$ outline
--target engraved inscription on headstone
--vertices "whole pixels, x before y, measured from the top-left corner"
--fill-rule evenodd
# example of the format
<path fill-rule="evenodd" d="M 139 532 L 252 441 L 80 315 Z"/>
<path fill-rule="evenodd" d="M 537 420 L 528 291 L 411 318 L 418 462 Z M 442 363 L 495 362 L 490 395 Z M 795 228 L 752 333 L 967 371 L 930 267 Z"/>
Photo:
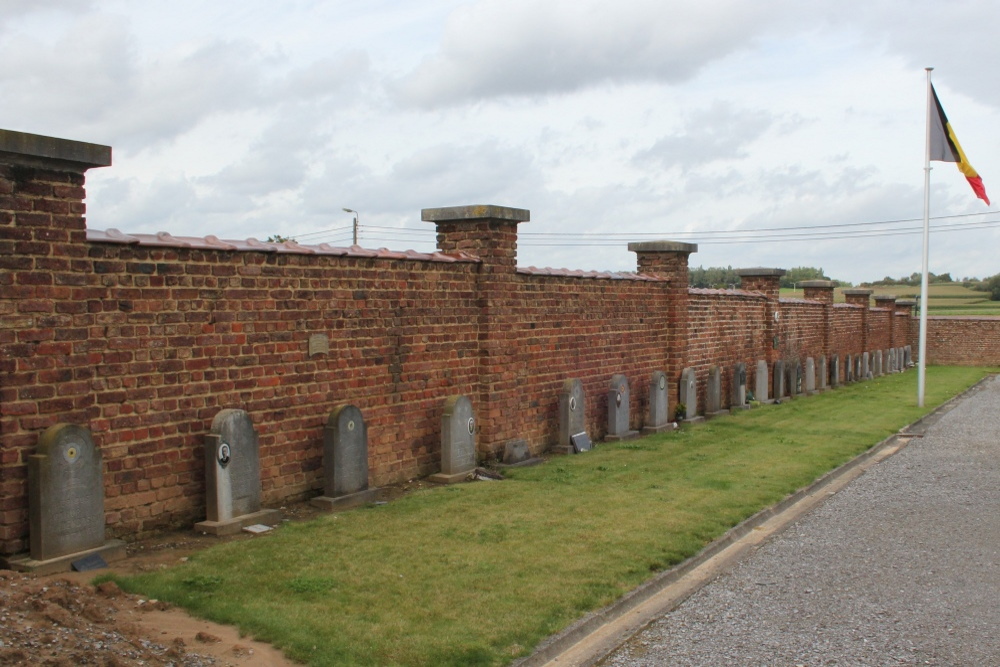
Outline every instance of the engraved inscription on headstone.
<path fill-rule="evenodd" d="M 647 432 L 657 432 L 666 428 L 671 419 L 668 409 L 667 379 L 665 371 L 653 371 L 649 387 L 649 406 L 647 423 L 643 430 Z"/>
<path fill-rule="evenodd" d="M 476 448 L 475 439 L 476 425 L 471 400 L 464 396 L 451 396 L 444 402 L 441 424 L 441 473 L 431 476 L 430 480 L 435 482 L 452 483 L 464 480 L 476 468 Z"/>
<path fill-rule="evenodd" d="M 611 379 L 608 390 L 608 429 L 607 440 L 614 440 L 632 438 L 637 436 L 638 432 L 630 429 L 630 392 L 628 380 L 624 374 L 614 374 Z"/>
<path fill-rule="evenodd" d="M 72 424 L 58 424 L 48 428 L 41 437 L 35 453 L 28 458 L 29 532 L 30 558 L 41 561 L 100 547 L 104 542 L 104 488 L 102 474 L 102 458 L 87 429 Z"/>
<path fill-rule="evenodd" d="M 586 404 L 583 386 L 581 381 L 577 379 L 569 379 L 564 382 L 559 398 L 559 440 L 553 449 L 557 452 L 569 454 L 575 452 L 571 436 L 585 431 Z"/>
<path fill-rule="evenodd" d="M 756 365 L 755 382 L 755 397 L 757 401 L 764 403 L 769 403 L 769 382 L 767 361 L 763 360 L 759 360 Z"/>
<path fill-rule="evenodd" d="M 697 390 L 697 382 L 695 372 L 692 368 L 687 368 L 682 371 L 679 396 L 679 402 L 685 406 L 684 421 L 694 421 L 698 419 L 697 412 L 698 407 Z"/>

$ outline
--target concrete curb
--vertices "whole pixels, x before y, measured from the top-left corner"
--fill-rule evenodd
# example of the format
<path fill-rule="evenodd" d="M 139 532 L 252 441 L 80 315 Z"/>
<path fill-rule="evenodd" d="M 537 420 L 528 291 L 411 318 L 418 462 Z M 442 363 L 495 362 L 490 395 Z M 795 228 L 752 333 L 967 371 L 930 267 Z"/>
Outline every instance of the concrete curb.
<path fill-rule="evenodd" d="M 844 486 L 871 466 L 903 449 L 913 437 L 922 437 L 926 430 L 965 398 L 981 389 L 983 385 L 995 376 L 989 375 L 935 409 L 841 466 L 823 475 L 808 486 L 797 491 L 776 504 L 757 513 L 731 529 L 696 555 L 649 580 L 610 605 L 586 616 L 559 633 L 543 641 L 531 655 L 511 664 L 517 667 L 539 667 L 546 664 L 587 666 L 596 664 L 655 618 L 649 618 L 595 642 L 592 650 L 576 651 L 573 657 L 565 655 L 572 649 L 611 624 L 617 622 L 671 586 L 690 576 L 694 570 L 701 568 L 768 522 L 787 514 L 787 519 L 765 536 L 770 539 L 820 502 L 819 492 L 839 482 Z M 716 569 L 712 575 L 688 583 L 683 592 L 656 609 L 657 616 L 670 611 L 719 575 L 725 569 Z M 726 569 L 753 552 L 759 543 L 736 549 L 725 565 Z M 800 504 L 809 505 L 796 512 L 792 511 Z"/>

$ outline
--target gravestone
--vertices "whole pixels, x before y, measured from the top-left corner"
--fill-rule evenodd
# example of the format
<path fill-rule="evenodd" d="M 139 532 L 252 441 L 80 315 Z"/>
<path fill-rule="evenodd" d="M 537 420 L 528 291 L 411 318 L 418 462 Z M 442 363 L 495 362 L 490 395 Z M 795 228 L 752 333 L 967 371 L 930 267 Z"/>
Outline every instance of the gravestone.
<path fill-rule="evenodd" d="M 559 398 L 559 440 L 553 448 L 554 453 L 572 454 L 577 452 L 572 439 L 574 435 L 586 434 L 585 423 L 585 396 L 582 382 L 577 379 L 569 379 L 564 382 Z"/>
<path fill-rule="evenodd" d="M 735 410 L 748 409 L 747 398 L 747 375 L 745 363 L 739 363 L 734 366 L 732 385 L 732 404 L 730 407 L 731 411 Z"/>
<path fill-rule="evenodd" d="M 888 358 L 889 360 L 888 365 L 888 369 L 890 373 L 895 373 L 898 371 L 897 364 L 896 356 L 896 352 L 895 348 L 890 348 L 888 351 Z"/>
<path fill-rule="evenodd" d="M 817 372 L 818 378 L 818 391 L 823 392 L 829 390 L 829 375 L 827 371 L 828 365 L 826 356 L 819 356 L 819 368 Z"/>
<path fill-rule="evenodd" d="M 649 406 L 647 423 L 643 429 L 643 433 L 653 433 L 667 429 L 672 419 L 669 413 L 666 372 L 661 371 L 653 371 L 649 387 Z"/>
<path fill-rule="evenodd" d="M 786 375 L 787 391 L 790 398 L 794 398 L 802 394 L 803 390 L 803 368 L 801 362 L 797 360 L 786 365 Z"/>
<path fill-rule="evenodd" d="M 515 439 L 505 443 L 502 463 L 498 463 L 497 467 L 501 468 L 508 467 L 522 467 L 535 465 L 544 461 L 539 457 L 533 457 L 527 441 L 523 439 Z"/>
<path fill-rule="evenodd" d="M 877 377 L 884 375 L 883 366 L 883 358 L 881 350 L 875 350 L 873 359 L 874 375 Z"/>
<path fill-rule="evenodd" d="M 817 394 L 816 381 L 815 360 L 811 357 L 807 357 L 805 365 L 805 381 L 804 390 L 807 395 Z"/>
<path fill-rule="evenodd" d="M 605 440 L 614 441 L 638 438 L 638 431 L 630 429 L 630 390 L 628 381 L 626 376 L 622 374 L 616 374 L 612 376 L 608 391 L 608 432 Z"/>
<path fill-rule="evenodd" d="M 852 355 L 849 354 L 845 356 L 844 364 L 845 380 L 845 384 L 849 384 L 854 382 L 854 365 Z"/>
<path fill-rule="evenodd" d="M 904 352 L 904 366 L 909 367 L 913 365 L 912 356 L 912 350 L 910 345 L 908 345 L 903 348 Z"/>
<path fill-rule="evenodd" d="M 786 386 L 785 365 L 783 361 L 779 360 L 774 362 L 773 369 L 773 394 L 775 399 L 779 400 L 785 397 L 786 391 Z"/>
<path fill-rule="evenodd" d="M 360 409 L 353 405 L 346 404 L 336 407 L 330 414 L 324 429 L 323 469 L 324 475 L 324 494 L 310 501 L 314 506 L 326 509 L 342 509 L 374 501 L 378 496 L 378 488 L 369 488 L 368 439 L 367 427 Z M 468 413 L 471 418 L 471 404 Z"/>
<path fill-rule="evenodd" d="M 466 481 L 476 469 L 476 443 L 475 439 L 476 423 L 471 400 L 464 396 L 451 396 L 444 401 L 441 423 L 441 472 L 430 476 L 428 481 L 448 484 Z"/>
<path fill-rule="evenodd" d="M 711 366 L 709 369 L 706 387 L 706 417 L 711 417 L 729 413 L 722 409 L 721 371 L 718 366 Z"/>
<path fill-rule="evenodd" d="M 755 382 L 755 397 L 758 402 L 763 403 L 770 403 L 773 401 L 769 397 L 769 392 L 768 371 L 767 362 L 763 360 L 759 360 L 756 365 Z"/>
<path fill-rule="evenodd" d="M 857 354 L 854 358 L 854 363 L 855 371 L 854 373 L 855 381 L 863 381 L 866 379 L 866 375 L 863 371 L 862 360 L 862 354 Z"/>
<path fill-rule="evenodd" d="M 244 527 L 256 524 L 277 525 L 281 520 L 280 511 L 261 509 L 261 488 L 258 437 L 248 413 L 240 409 L 223 409 L 214 417 L 204 448 L 206 491 L 206 520 L 195 524 L 195 530 L 218 536 L 239 533 Z"/>
<path fill-rule="evenodd" d="M 872 379 L 873 375 L 871 367 L 871 356 L 869 352 L 865 352 L 862 354 L 861 369 L 861 377 L 865 380 Z"/>
<path fill-rule="evenodd" d="M 897 348 L 897 358 L 900 372 L 907 370 L 908 364 L 905 355 L 905 348 L 901 346 L 902 347 Z"/>
<path fill-rule="evenodd" d="M 830 357 L 830 387 L 836 388 L 840 383 L 839 360 L 839 355 L 835 354 Z"/>
<path fill-rule="evenodd" d="M 687 368 L 682 371 L 680 386 L 679 401 L 685 406 L 684 415 L 684 422 L 690 422 L 701 421 L 704 417 L 699 417 L 697 413 L 698 404 L 697 399 L 697 383 L 695 371 L 691 368 Z"/>
<path fill-rule="evenodd" d="M 105 541 L 104 484 L 101 452 L 95 445 L 88 429 L 77 425 L 63 423 L 51 426 L 41 435 L 35 453 L 28 457 L 28 491 L 29 553 L 6 558 L 6 566 L 14 570 L 46 574 L 70 570 L 74 561 L 91 557 L 100 557 L 106 562 L 126 557 L 125 544 L 119 540 Z"/>

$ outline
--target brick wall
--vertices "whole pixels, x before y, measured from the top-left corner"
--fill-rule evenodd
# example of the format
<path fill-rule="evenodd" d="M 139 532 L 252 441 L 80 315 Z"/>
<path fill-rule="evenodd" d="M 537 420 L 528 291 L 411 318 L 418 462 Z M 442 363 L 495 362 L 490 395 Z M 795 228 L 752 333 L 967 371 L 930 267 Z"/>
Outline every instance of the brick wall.
<path fill-rule="evenodd" d="M 0 554 L 17 553 L 27 545 L 26 463 L 44 429 L 62 421 L 88 427 L 103 455 L 108 533 L 129 538 L 204 518 L 203 443 L 213 418 L 224 407 L 247 410 L 260 436 L 264 502 L 269 505 L 310 497 L 322 489 L 322 429 L 329 412 L 341 402 L 358 405 L 368 424 L 372 484 L 385 484 L 438 471 L 441 405 L 449 395 L 468 394 L 478 415 L 480 455 L 495 456 L 511 438 L 526 438 L 534 452 L 543 452 L 557 440 L 557 400 L 565 379 L 579 378 L 587 394 L 586 424 L 595 440 L 607 433 L 607 387 L 613 373 L 625 373 L 631 384 L 633 429 L 644 425 L 651 373 L 666 370 L 672 410 L 682 369 L 691 366 L 698 375 L 702 410 L 708 369 L 717 364 L 723 372 L 723 403 L 728 406 L 733 366 L 744 361 L 752 378 L 757 360 L 774 361 L 793 349 L 798 357 L 859 353 L 866 338 L 870 347 L 906 344 L 915 333 L 908 311 L 832 305 L 832 286 L 818 280 L 804 300 L 778 300 L 779 269 L 748 269 L 742 291 L 688 289 L 687 265 L 696 245 L 663 241 L 629 244 L 638 257 L 636 274 L 516 268 L 517 227 L 530 219 L 525 210 L 490 206 L 426 209 L 422 219 L 437 226 L 439 253 L 415 253 L 148 235 L 86 230 L 84 172 L 110 163 L 110 148 L 7 132 L 0 130 Z M 930 360 L 950 349 L 991 360 L 1000 324 L 936 318 Z M 330 352 L 310 350 L 324 336 Z"/>
<path fill-rule="evenodd" d="M 941 365 L 1000 366 L 1000 317 L 949 317 L 927 316 L 927 363 Z M 917 321 L 914 320 L 914 331 L 911 344 L 915 356 L 917 348 Z"/>

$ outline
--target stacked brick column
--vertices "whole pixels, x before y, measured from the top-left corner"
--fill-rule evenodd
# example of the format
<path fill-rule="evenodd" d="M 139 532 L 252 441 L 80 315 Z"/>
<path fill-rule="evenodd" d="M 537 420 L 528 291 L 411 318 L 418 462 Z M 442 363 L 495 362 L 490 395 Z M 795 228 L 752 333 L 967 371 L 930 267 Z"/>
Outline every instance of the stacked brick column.
<path fill-rule="evenodd" d="M 628 243 L 628 250 L 637 254 L 637 273 L 656 276 L 664 279 L 665 301 L 668 312 L 668 328 L 665 373 L 674 380 L 668 383 L 668 399 L 671 406 L 678 403 L 678 381 L 688 359 L 689 323 L 689 255 L 697 251 L 697 244 L 666 241 Z"/>
<path fill-rule="evenodd" d="M 480 427 L 478 442 L 485 454 L 500 450 L 505 442 L 518 437 L 518 421 L 514 416 L 517 410 L 517 367 L 515 363 L 516 345 L 511 332 L 516 318 L 518 294 L 515 282 L 516 270 L 517 225 L 531 220 L 528 210 L 488 205 L 424 209 L 421 213 L 422 220 L 436 224 L 438 249 L 444 254 L 463 252 L 481 259 L 477 289 L 481 306 L 479 319 L 480 361 L 479 396 L 474 405 Z"/>
<path fill-rule="evenodd" d="M 892 345 L 896 348 L 910 344 L 911 339 L 916 341 L 919 324 L 919 320 L 913 317 L 914 310 L 917 305 L 917 301 L 912 299 L 897 299 L 894 304 L 895 310 L 892 328 Z"/>
<path fill-rule="evenodd" d="M 787 272 L 783 269 L 756 267 L 755 268 L 739 269 L 735 272 L 741 277 L 741 290 L 760 293 L 767 299 L 766 304 L 767 338 L 773 342 L 767 353 L 767 360 L 770 364 L 781 358 L 780 322 L 778 321 L 780 317 L 779 299 L 780 293 L 780 278 Z"/>
<path fill-rule="evenodd" d="M 97 324 L 103 291 L 88 269 L 84 212 L 84 174 L 89 168 L 111 165 L 110 147 L 0 130 L 0 376 L 0 405 L 4 406 L 0 418 L 0 553 L 15 553 L 25 547 L 27 457 L 32 453 L 42 430 L 59 421 L 88 426 L 94 402 L 94 355 L 101 355 L 89 348 L 90 326 Z"/>
<path fill-rule="evenodd" d="M 804 299 L 821 303 L 824 307 L 823 340 L 822 355 L 828 357 L 830 353 L 830 326 L 833 310 L 835 282 L 827 280 L 810 280 L 799 283 L 804 292 Z"/>
<path fill-rule="evenodd" d="M 843 293 L 847 304 L 863 307 L 862 316 L 862 332 L 861 351 L 869 351 L 869 336 L 868 332 L 869 322 L 869 310 L 870 300 L 873 290 L 867 289 L 845 289 Z"/>

